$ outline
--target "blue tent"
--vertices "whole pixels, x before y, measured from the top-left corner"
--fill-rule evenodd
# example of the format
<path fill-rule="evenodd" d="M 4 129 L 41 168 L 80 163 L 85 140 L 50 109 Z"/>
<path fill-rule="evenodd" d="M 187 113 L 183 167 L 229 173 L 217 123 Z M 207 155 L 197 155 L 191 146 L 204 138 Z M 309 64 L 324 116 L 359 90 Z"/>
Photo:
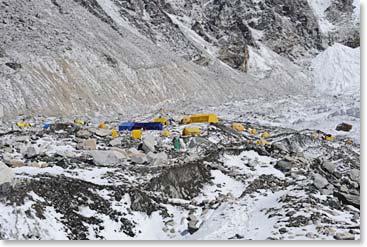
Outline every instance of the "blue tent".
<path fill-rule="evenodd" d="M 137 129 L 152 130 L 163 130 L 163 126 L 162 123 L 158 122 L 143 122 L 141 123 L 134 123 L 133 129 Z"/>
<path fill-rule="evenodd" d="M 126 130 L 130 131 L 133 130 L 134 124 L 133 122 L 124 122 L 120 124 L 119 127 L 119 131 L 123 131 Z"/>
<path fill-rule="evenodd" d="M 43 129 L 48 129 L 53 125 L 51 123 L 47 123 L 43 125 Z"/>

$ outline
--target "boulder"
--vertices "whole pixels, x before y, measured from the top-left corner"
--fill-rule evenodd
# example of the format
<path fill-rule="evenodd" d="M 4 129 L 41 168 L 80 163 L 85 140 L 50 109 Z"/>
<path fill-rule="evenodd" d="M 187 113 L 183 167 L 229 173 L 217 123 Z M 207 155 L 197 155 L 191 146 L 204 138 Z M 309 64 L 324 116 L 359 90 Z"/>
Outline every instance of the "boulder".
<path fill-rule="evenodd" d="M 39 152 L 35 146 L 31 145 L 32 146 L 28 146 L 23 153 L 23 156 L 26 158 L 33 158 L 37 156 L 38 154 L 39 156 Z"/>
<path fill-rule="evenodd" d="M 85 150 L 96 150 L 97 146 L 97 142 L 96 139 L 86 139 L 88 140 L 84 140 L 81 146 L 82 149 Z"/>
<path fill-rule="evenodd" d="M 147 158 L 150 163 L 154 165 L 159 165 L 167 163 L 168 159 L 168 157 L 166 153 L 162 152 L 157 154 L 152 152 L 150 152 L 147 154 Z"/>
<path fill-rule="evenodd" d="M 354 240 L 355 238 L 356 237 L 352 234 L 348 232 L 338 232 L 340 233 L 335 233 L 337 234 L 333 237 L 337 240 Z"/>
<path fill-rule="evenodd" d="M 360 179 L 360 170 L 356 169 L 352 169 L 349 174 L 349 176 L 351 180 L 359 183 Z"/>
<path fill-rule="evenodd" d="M 122 143 L 123 139 L 122 137 L 118 137 L 110 141 L 109 145 L 113 147 L 116 146 L 120 145 Z"/>
<path fill-rule="evenodd" d="M 313 174 L 313 181 L 316 188 L 321 189 L 325 188 L 329 183 L 328 180 L 319 174 L 318 173 L 314 173 L 316 174 Z"/>
<path fill-rule="evenodd" d="M 146 155 L 138 150 L 134 148 L 131 148 L 127 150 L 127 154 L 128 158 L 129 159 L 133 162 L 140 164 L 146 163 L 148 160 Z"/>
<path fill-rule="evenodd" d="M 333 163 L 328 161 L 325 161 L 322 163 L 322 167 L 331 174 L 333 174 L 335 172 L 336 164 Z"/>
<path fill-rule="evenodd" d="M 37 168 L 45 168 L 49 165 L 45 162 L 32 162 L 31 166 Z"/>
<path fill-rule="evenodd" d="M 284 160 L 279 160 L 274 167 L 279 170 L 283 172 L 289 172 L 293 166 L 292 162 Z"/>
<path fill-rule="evenodd" d="M 10 166 L 14 168 L 21 167 L 25 166 L 26 165 L 23 161 L 19 160 L 10 160 L 9 163 Z"/>
<path fill-rule="evenodd" d="M 14 179 L 14 174 L 12 170 L 12 169 L 7 166 L 2 162 L 0 160 L 0 186 L 7 183 L 11 183 Z"/>
<path fill-rule="evenodd" d="M 95 151 L 91 151 L 90 154 L 92 156 L 95 163 L 102 166 L 113 166 L 118 164 L 121 163 L 122 160 L 126 158 L 123 154 L 117 151 L 111 150 L 93 150 Z"/>
<path fill-rule="evenodd" d="M 87 139 L 91 137 L 92 135 L 92 134 L 89 130 L 85 129 L 83 129 L 79 130 L 76 134 L 76 136 L 80 138 Z"/>
<path fill-rule="evenodd" d="M 352 125 L 347 123 L 342 123 L 338 125 L 337 124 L 336 130 L 339 131 L 343 131 L 348 132 L 352 129 Z"/>
<path fill-rule="evenodd" d="M 110 135 L 111 133 L 112 132 L 108 129 L 96 129 L 95 134 L 96 135 L 100 137 L 106 137 Z"/>
<path fill-rule="evenodd" d="M 144 137 L 142 144 L 142 151 L 143 149 L 145 153 L 154 152 L 155 150 L 155 138 L 153 136 L 149 135 L 145 136 L 147 137 Z"/>

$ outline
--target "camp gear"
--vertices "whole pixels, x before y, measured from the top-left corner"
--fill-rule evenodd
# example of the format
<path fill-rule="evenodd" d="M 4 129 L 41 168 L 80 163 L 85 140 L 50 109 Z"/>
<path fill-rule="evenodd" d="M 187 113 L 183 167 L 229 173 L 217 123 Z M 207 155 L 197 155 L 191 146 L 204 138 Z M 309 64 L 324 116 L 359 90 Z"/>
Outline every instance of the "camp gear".
<path fill-rule="evenodd" d="M 261 137 L 265 139 L 270 137 L 270 134 L 267 132 L 265 132 L 261 134 Z"/>
<path fill-rule="evenodd" d="M 161 131 L 161 136 L 168 137 L 170 136 L 170 131 L 166 130 L 162 130 L 164 131 Z"/>
<path fill-rule="evenodd" d="M 248 133 L 253 134 L 253 135 L 257 134 L 257 130 L 255 129 L 248 129 Z"/>
<path fill-rule="evenodd" d="M 256 143 L 258 145 L 269 145 L 269 142 L 268 142 L 263 139 L 259 139 L 261 140 L 257 140 Z"/>
<path fill-rule="evenodd" d="M 327 141 L 334 141 L 335 139 L 335 137 L 329 134 L 330 135 L 327 135 L 323 138 Z"/>
<path fill-rule="evenodd" d="M 163 127 L 162 123 L 158 122 L 139 122 L 141 123 L 135 122 L 133 127 L 134 131 L 135 129 L 152 130 L 163 130 Z"/>
<path fill-rule="evenodd" d="M 111 136 L 113 139 L 117 137 L 118 135 L 118 131 L 115 129 L 113 129 L 111 133 Z"/>
<path fill-rule="evenodd" d="M 84 121 L 80 119 L 76 119 L 74 122 L 75 124 L 84 125 L 85 125 L 85 122 Z"/>
<path fill-rule="evenodd" d="M 120 123 L 119 127 L 119 131 L 123 131 L 125 130 L 129 131 L 133 130 L 134 124 L 133 122 L 122 122 L 124 123 Z"/>
<path fill-rule="evenodd" d="M 312 133 L 311 136 L 311 138 L 315 140 L 316 139 L 320 136 L 316 133 Z"/>
<path fill-rule="evenodd" d="M 173 143 L 174 149 L 177 150 L 175 151 L 180 150 L 181 146 L 180 140 L 176 137 L 174 138 L 173 139 Z"/>
<path fill-rule="evenodd" d="M 182 119 L 181 119 L 179 123 L 182 124 L 187 124 L 191 123 L 191 121 L 190 117 L 186 116 Z"/>
<path fill-rule="evenodd" d="M 44 124 L 42 128 L 45 129 L 51 129 L 49 128 L 53 125 L 49 123 L 45 123 L 47 124 Z"/>
<path fill-rule="evenodd" d="M 21 122 L 17 122 L 17 126 L 20 127 L 29 127 L 32 125 L 29 123 Z"/>
<path fill-rule="evenodd" d="M 97 126 L 99 127 L 97 128 L 104 129 L 107 127 L 105 123 L 101 123 Z"/>
<path fill-rule="evenodd" d="M 185 129 L 184 127 L 183 134 L 185 136 L 197 136 L 201 134 L 201 132 L 200 128 L 196 127 L 186 127 Z"/>
<path fill-rule="evenodd" d="M 201 123 L 205 122 L 210 123 L 219 123 L 217 115 L 213 114 L 195 114 L 190 116 L 190 122 L 193 123 Z"/>
<path fill-rule="evenodd" d="M 241 132 L 245 130 L 245 127 L 240 123 L 232 123 L 232 127 L 234 130 L 241 131 Z"/>
<path fill-rule="evenodd" d="M 132 130 L 132 131 L 131 135 L 132 133 L 132 138 L 135 139 L 142 139 L 142 131 L 140 130 Z"/>
<path fill-rule="evenodd" d="M 169 125 L 169 121 L 165 118 L 156 118 L 152 121 L 160 123 L 163 125 Z"/>

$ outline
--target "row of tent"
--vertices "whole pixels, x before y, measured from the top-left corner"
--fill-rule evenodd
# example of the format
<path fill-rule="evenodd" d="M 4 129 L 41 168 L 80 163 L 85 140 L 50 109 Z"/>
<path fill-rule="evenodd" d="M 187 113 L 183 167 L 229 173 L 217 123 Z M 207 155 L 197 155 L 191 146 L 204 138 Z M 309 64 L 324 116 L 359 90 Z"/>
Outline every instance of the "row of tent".
<path fill-rule="evenodd" d="M 131 131 L 139 129 L 150 130 L 163 130 L 163 125 L 168 125 L 172 123 L 172 119 L 161 118 L 157 118 L 150 122 L 124 122 L 119 125 L 119 131 Z M 217 115 L 213 114 L 195 114 L 185 118 L 179 122 L 187 124 L 190 123 L 218 123 L 219 121 Z"/>

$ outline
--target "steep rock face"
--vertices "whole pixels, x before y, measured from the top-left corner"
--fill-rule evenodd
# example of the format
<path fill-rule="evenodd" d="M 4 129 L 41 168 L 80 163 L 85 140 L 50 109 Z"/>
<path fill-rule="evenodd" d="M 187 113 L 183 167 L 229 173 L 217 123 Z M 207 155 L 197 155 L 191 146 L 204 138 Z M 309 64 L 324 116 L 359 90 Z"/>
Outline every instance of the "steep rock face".
<path fill-rule="evenodd" d="M 106 114 L 128 114 L 160 107 L 169 102 L 172 106 L 183 101 L 202 104 L 222 103 L 229 100 L 256 97 L 260 95 L 271 97 L 284 94 L 308 93 L 312 87 L 308 72 L 301 66 L 297 65 L 304 56 L 312 56 L 324 48 L 327 35 L 320 32 L 318 20 L 307 1 L 281 1 L 273 0 L 251 1 L 203 1 L 141 0 L 137 1 L 121 0 L 27 1 L 1 1 L 0 46 L 0 99 L 6 115 L 23 114 L 72 114 L 102 112 Z M 328 17 L 346 12 L 344 19 L 350 19 L 350 9 L 334 4 L 328 8 Z M 356 39 L 341 30 L 338 35 L 355 47 Z"/>

